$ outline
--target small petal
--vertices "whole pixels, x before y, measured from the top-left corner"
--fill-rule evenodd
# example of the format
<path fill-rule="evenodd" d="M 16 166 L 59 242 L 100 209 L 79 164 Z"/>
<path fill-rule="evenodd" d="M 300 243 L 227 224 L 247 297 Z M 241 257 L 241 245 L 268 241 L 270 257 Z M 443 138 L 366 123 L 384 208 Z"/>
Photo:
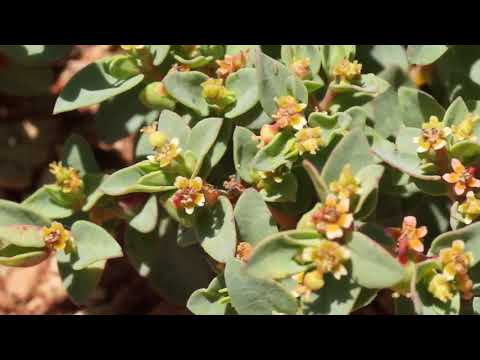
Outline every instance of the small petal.
<path fill-rule="evenodd" d="M 443 140 L 439 140 L 433 145 L 433 149 L 435 150 L 439 150 L 446 146 L 447 144 L 447 142 L 446 141 L 442 139 Z"/>
<path fill-rule="evenodd" d="M 451 162 L 452 169 L 453 169 L 455 173 L 460 174 L 462 174 L 465 170 L 465 168 L 458 159 L 453 158 Z"/>
<path fill-rule="evenodd" d="M 336 224 L 328 224 L 326 227 L 326 232 L 327 238 L 331 240 L 331 239 L 340 238 L 343 236 L 343 232 L 340 226 Z"/>
<path fill-rule="evenodd" d="M 458 182 L 459 180 L 459 175 L 456 173 L 447 173 L 449 174 L 445 174 L 441 177 L 447 182 L 453 184 Z"/>
<path fill-rule="evenodd" d="M 354 220 L 354 219 L 352 214 L 342 214 L 338 222 L 339 223 L 337 224 L 346 229 L 350 228 Z"/>
<path fill-rule="evenodd" d="M 185 207 L 185 212 L 189 215 L 193 214 L 194 210 L 194 207 Z"/>
<path fill-rule="evenodd" d="M 416 238 L 411 238 L 413 239 L 409 239 L 409 247 L 413 250 L 421 253 L 422 252 L 424 251 L 424 246 L 420 239 Z"/>
<path fill-rule="evenodd" d="M 454 187 L 454 192 L 455 190 L 456 195 L 461 195 L 465 192 L 466 188 L 465 184 L 461 182 L 457 182 Z"/>

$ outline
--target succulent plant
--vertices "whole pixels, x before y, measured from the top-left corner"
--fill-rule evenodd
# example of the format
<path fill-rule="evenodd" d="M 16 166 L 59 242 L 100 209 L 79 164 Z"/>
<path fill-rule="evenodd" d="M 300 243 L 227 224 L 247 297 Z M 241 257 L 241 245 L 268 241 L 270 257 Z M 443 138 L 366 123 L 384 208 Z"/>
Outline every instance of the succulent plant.
<path fill-rule="evenodd" d="M 59 94 L 53 111 L 55 115 L 100 103 L 96 121 L 100 136 L 108 143 L 128 133 L 136 134 L 135 163 L 107 174 L 98 164 L 88 142 L 75 133 L 66 141 L 62 160 L 49 167 L 55 178 L 19 204 L 0 200 L 0 264 L 12 266 L 32 266 L 55 254 L 67 291 L 76 303 L 84 305 L 95 288 L 108 259 L 124 256 L 165 297 L 199 315 L 280 315 L 346 315 L 365 307 L 380 294 L 390 296 L 398 314 L 463 314 L 478 310 L 480 243 L 480 207 L 478 169 L 480 153 L 480 112 L 475 92 L 480 82 L 472 68 L 480 55 L 479 46 L 445 45 L 281 45 L 274 52 L 261 45 L 122 45 L 122 53 L 94 62 L 78 72 Z M 445 69 L 455 65 L 455 73 Z M 280 53 L 279 59 L 267 54 Z"/>

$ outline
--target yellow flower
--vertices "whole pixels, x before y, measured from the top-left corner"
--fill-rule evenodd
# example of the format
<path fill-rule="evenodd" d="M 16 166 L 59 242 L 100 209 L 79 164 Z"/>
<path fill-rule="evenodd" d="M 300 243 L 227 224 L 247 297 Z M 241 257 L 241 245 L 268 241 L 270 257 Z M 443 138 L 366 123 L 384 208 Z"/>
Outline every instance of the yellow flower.
<path fill-rule="evenodd" d="M 295 134 L 296 140 L 296 146 L 298 151 L 301 156 L 303 153 L 308 152 L 313 155 L 316 153 L 320 146 L 325 145 L 321 137 L 322 131 L 320 127 L 316 127 L 314 128 L 309 128 L 301 129 Z"/>
<path fill-rule="evenodd" d="M 47 247 L 52 249 L 59 250 L 63 250 L 70 251 L 73 244 L 73 240 L 72 239 L 69 231 L 65 229 L 62 224 L 57 222 L 53 222 L 50 227 L 42 227 L 42 235 Z"/>
<path fill-rule="evenodd" d="M 300 59 L 293 62 L 290 66 L 291 69 L 299 79 L 304 79 L 311 75 L 310 66 L 310 59 L 308 58 L 303 58 L 305 59 Z"/>
<path fill-rule="evenodd" d="M 443 267 L 443 274 L 449 281 L 454 279 L 457 274 L 466 274 L 473 263 L 473 252 L 465 252 L 465 243 L 461 240 L 455 240 L 452 244 L 451 248 L 446 248 L 441 250 L 439 254 L 439 259 Z"/>
<path fill-rule="evenodd" d="M 191 215 L 194 211 L 195 207 L 203 207 L 205 203 L 205 196 L 202 191 L 203 189 L 203 180 L 199 177 L 190 180 L 186 178 L 178 175 L 175 181 L 175 185 L 178 190 L 174 195 L 172 200 L 174 205 L 177 209 L 179 208 L 183 208 L 187 214 Z"/>
<path fill-rule="evenodd" d="M 467 194 L 466 199 L 458 208 L 458 212 L 463 215 L 462 221 L 466 224 L 471 224 L 480 214 L 480 200 L 476 198 L 475 194 L 470 190 Z"/>
<path fill-rule="evenodd" d="M 465 168 L 458 159 L 452 159 L 451 164 L 452 168 L 454 172 L 442 175 L 442 178 L 447 182 L 455 185 L 454 190 L 457 195 L 463 195 L 468 188 L 480 188 L 480 180 L 476 179 L 472 174 L 472 173 Z"/>
<path fill-rule="evenodd" d="M 179 155 L 182 150 L 179 146 L 179 141 L 177 138 L 173 138 L 173 139 L 166 143 L 159 149 L 157 149 L 155 154 L 147 156 L 147 159 L 154 163 L 159 163 L 160 167 L 162 168 L 170 165 L 173 160 Z"/>
<path fill-rule="evenodd" d="M 359 78 L 361 74 L 362 69 L 362 65 L 355 59 L 352 63 L 346 59 L 344 59 L 334 68 L 333 72 L 334 76 L 338 78 L 342 83 L 349 83 Z"/>
<path fill-rule="evenodd" d="M 225 79 L 232 73 L 233 73 L 244 67 L 245 67 L 247 60 L 247 56 L 248 50 L 246 51 L 242 51 L 238 54 L 234 55 L 226 55 L 224 60 L 217 60 L 216 62 L 219 67 L 216 71 L 218 77 Z"/>
<path fill-rule="evenodd" d="M 296 297 L 302 296 L 307 301 L 312 291 L 318 291 L 325 286 L 324 274 L 331 273 L 335 279 L 339 280 L 344 276 L 348 274 L 345 264 L 350 258 L 350 251 L 345 247 L 333 241 L 327 240 L 321 240 L 318 245 L 305 248 L 300 255 L 300 261 L 307 263 L 313 263 L 315 269 L 306 273 L 304 272 L 297 274 L 292 277 L 298 284 L 292 294 Z"/>
<path fill-rule="evenodd" d="M 461 291 L 463 299 L 470 300 L 473 296 L 473 282 L 469 277 L 468 272 L 472 265 L 474 260 L 472 252 L 465 252 L 465 243 L 461 240 L 454 240 L 450 248 L 445 248 L 440 251 L 438 259 L 442 268 L 442 273 L 434 276 L 430 282 L 428 290 L 437 298 L 443 302 L 446 302 L 452 298 L 455 291 Z"/>
<path fill-rule="evenodd" d="M 430 116 L 429 122 L 422 124 L 422 135 L 418 137 L 414 138 L 414 143 L 418 144 L 417 152 L 422 153 L 426 152 L 432 149 L 436 151 L 444 148 L 447 144 L 446 137 L 451 133 L 451 129 L 448 127 L 443 126 L 443 125 L 436 116 Z"/>
<path fill-rule="evenodd" d="M 312 290 L 307 287 L 304 283 L 305 274 L 306 273 L 302 272 L 292 276 L 292 278 L 297 284 L 295 288 L 292 292 L 292 295 L 297 298 L 300 297 L 307 302 L 311 296 Z"/>
<path fill-rule="evenodd" d="M 50 173 L 54 175 L 56 179 L 56 184 L 61 188 L 64 193 L 75 193 L 81 190 L 83 186 L 83 182 L 78 171 L 71 167 L 64 167 L 61 162 L 52 162 L 49 166 Z"/>
<path fill-rule="evenodd" d="M 210 78 L 201 84 L 203 89 L 202 91 L 202 95 L 210 105 L 216 105 L 222 109 L 235 102 L 236 101 L 235 94 L 231 91 L 226 88 L 223 84 L 223 79 L 218 79 Z"/>
<path fill-rule="evenodd" d="M 452 299 L 454 294 L 453 293 L 452 285 L 444 274 L 436 274 L 429 283 L 428 287 L 428 291 L 433 294 L 434 297 L 445 303 Z"/>
<path fill-rule="evenodd" d="M 340 174 L 338 181 L 331 182 L 329 187 L 332 192 L 338 195 L 340 199 L 346 198 L 350 198 L 355 195 L 359 195 L 361 192 L 360 183 L 358 179 L 353 176 L 352 168 L 350 164 L 346 164 L 343 168 Z"/>
<path fill-rule="evenodd" d="M 463 141 L 465 140 L 476 141 L 477 137 L 473 135 L 474 127 L 475 123 L 479 120 L 479 116 L 472 114 L 468 114 L 464 120 L 458 125 L 452 126 L 452 131 L 453 137 L 455 142 Z"/>
<path fill-rule="evenodd" d="M 344 234 L 344 229 L 349 229 L 353 222 L 353 215 L 349 213 L 350 201 L 349 199 L 338 199 L 334 194 L 329 194 L 326 199 L 325 203 L 312 215 L 312 221 L 315 225 L 318 231 L 325 234 L 328 239 L 342 238 Z"/>
<path fill-rule="evenodd" d="M 300 130 L 305 126 L 307 122 L 304 116 L 303 112 L 307 105 L 305 104 L 299 103 L 291 96 L 283 96 L 274 99 L 278 107 L 277 112 L 271 116 L 276 120 L 276 124 L 281 128 L 285 128 L 289 126 L 296 130 Z"/>

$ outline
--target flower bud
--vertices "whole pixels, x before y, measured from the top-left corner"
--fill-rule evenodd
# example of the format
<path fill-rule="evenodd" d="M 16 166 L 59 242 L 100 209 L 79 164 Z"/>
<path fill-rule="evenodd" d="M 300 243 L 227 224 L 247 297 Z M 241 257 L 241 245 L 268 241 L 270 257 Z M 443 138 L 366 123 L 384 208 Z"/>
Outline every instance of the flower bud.
<path fill-rule="evenodd" d="M 320 290 L 324 286 L 325 282 L 324 281 L 323 274 L 322 274 L 317 271 L 311 271 L 304 276 L 304 282 L 303 282 L 306 287 L 311 290 L 316 291 Z"/>
<path fill-rule="evenodd" d="M 143 89 L 139 96 L 140 101 L 147 107 L 152 109 L 159 110 L 167 109 L 172 110 L 174 109 L 176 104 L 175 100 L 170 97 L 166 91 L 164 86 L 162 82 L 157 81 L 149 84 Z"/>
<path fill-rule="evenodd" d="M 263 125 L 260 131 L 260 139 L 263 145 L 266 145 L 272 141 L 272 140 L 279 131 L 278 127 L 274 125 L 264 124 L 266 125 Z"/>
<path fill-rule="evenodd" d="M 108 70 L 111 75 L 118 79 L 125 80 L 141 73 L 141 71 L 137 64 L 136 60 L 130 56 L 126 55 L 118 55 L 111 60 L 108 65 Z"/>
<path fill-rule="evenodd" d="M 153 148 L 159 148 L 161 147 L 165 144 L 168 139 L 168 138 L 164 133 L 157 131 L 150 133 L 149 136 L 149 141 Z"/>

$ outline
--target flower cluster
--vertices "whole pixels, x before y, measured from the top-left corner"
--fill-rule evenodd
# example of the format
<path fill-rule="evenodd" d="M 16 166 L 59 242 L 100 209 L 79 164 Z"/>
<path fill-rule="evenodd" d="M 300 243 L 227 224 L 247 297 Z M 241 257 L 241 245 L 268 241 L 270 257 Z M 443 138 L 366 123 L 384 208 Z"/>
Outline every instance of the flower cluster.
<path fill-rule="evenodd" d="M 292 71 L 298 78 L 303 79 L 307 79 L 311 77 L 310 63 L 310 59 L 308 58 L 304 58 L 302 59 L 296 60 L 289 66 Z"/>
<path fill-rule="evenodd" d="M 83 188 L 83 181 L 78 171 L 72 167 L 66 167 L 62 165 L 62 162 L 51 162 L 49 166 L 50 173 L 55 176 L 56 184 L 61 188 L 62 192 L 67 193 L 76 193 L 80 192 Z"/>
<path fill-rule="evenodd" d="M 180 209 L 184 209 L 187 214 L 192 215 L 196 207 L 203 207 L 205 204 L 205 196 L 203 192 L 203 182 L 200 177 L 196 177 L 193 179 L 188 179 L 182 176 L 178 176 L 175 181 L 175 187 L 178 189 L 174 195 L 172 199 L 175 208 Z"/>
<path fill-rule="evenodd" d="M 417 227 L 417 219 L 413 216 L 408 216 L 403 219 L 402 228 L 388 228 L 384 231 L 397 241 L 397 249 L 398 259 L 401 264 L 405 265 L 409 259 L 416 260 L 416 258 L 424 252 L 424 246 L 422 240 L 427 234 L 428 230 L 426 226 Z"/>
<path fill-rule="evenodd" d="M 294 297 L 303 297 L 307 302 L 312 291 L 317 291 L 324 287 L 325 283 L 324 276 L 326 274 L 331 273 L 335 279 L 339 280 L 344 276 L 348 274 L 345 264 L 350 258 L 350 251 L 345 247 L 331 240 L 320 240 L 317 245 L 304 248 L 300 255 L 298 260 L 303 263 L 313 264 L 316 268 L 310 271 L 298 273 L 292 277 L 298 283 L 293 293 Z"/>
<path fill-rule="evenodd" d="M 479 119 L 477 115 L 469 113 L 465 118 L 460 124 L 452 126 L 452 133 L 454 141 L 457 142 L 468 140 L 469 141 L 476 141 L 478 137 L 474 135 L 474 128 Z"/>
<path fill-rule="evenodd" d="M 468 300 L 473 297 L 472 289 L 473 283 L 468 274 L 468 272 L 474 261 L 473 254 L 469 251 L 465 251 L 465 243 L 461 240 L 455 240 L 450 248 L 446 248 L 441 250 L 438 258 L 442 271 L 441 273 L 436 273 L 430 281 L 428 287 L 428 291 L 436 298 L 443 302 L 446 302 L 452 299 L 456 291 L 460 291 L 464 299 Z"/>
<path fill-rule="evenodd" d="M 202 95 L 206 100 L 209 105 L 215 106 L 221 110 L 225 110 L 229 106 L 236 102 L 236 98 L 235 93 L 227 89 L 223 84 L 223 79 L 210 78 L 201 84 L 202 88 Z"/>
<path fill-rule="evenodd" d="M 229 75 L 233 73 L 246 66 L 248 53 L 248 49 L 247 51 L 241 51 L 237 54 L 232 56 L 227 54 L 223 60 L 217 60 L 216 62 L 219 67 L 216 71 L 217 76 L 220 78 L 226 79 Z"/>
<path fill-rule="evenodd" d="M 356 59 L 352 62 L 344 58 L 338 65 L 336 65 L 333 71 L 333 75 L 338 79 L 340 83 L 345 83 L 347 84 L 359 79 L 361 75 L 362 68 L 362 64 L 360 64 Z"/>
<path fill-rule="evenodd" d="M 414 138 L 414 143 L 418 144 L 417 153 L 423 153 L 431 151 L 437 151 L 441 149 L 446 147 L 447 143 L 447 138 L 451 133 L 451 129 L 443 125 L 436 116 L 431 116 L 428 122 L 422 124 L 422 134 L 418 137 Z"/>
<path fill-rule="evenodd" d="M 64 250 L 68 253 L 72 249 L 73 245 L 73 239 L 69 231 L 65 229 L 61 223 L 57 222 L 53 222 L 50 227 L 42 227 L 42 233 L 43 239 L 48 249 L 59 251 L 60 250 Z"/>
<path fill-rule="evenodd" d="M 335 194 L 341 199 L 349 199 L 356 195 L 360 195 L 361 191 L 360 182 L 358 178 L 354 177 L 351 166 L 350 164 L 346 164 L 342 170 L 339 177 L 338 181 L 333 181 L 329 186 L 331 192 Z"/>
<path fill-rule="evenodd" d="M 303 112 L 307 105 L 297 102 L 293 96 L 283 96 L 274 99 L 278 108 L 276 113 L 273 114 L 272 117 L 275 121 L 278 128 L 282 129 L 290 127 L 296 130 L 302 129 L 307 123 L 306 119 Z"/>
<path fill-rule="evenodd" d="M 154 154 L 146 157 L 151 162 L 157 164 L 162 168 L 169 166 L 177 157 L 181 152 L 182 150 L 179 146 L 179 142 L 178 138 L 174 138 L 169 141 L 165 134 L 161 132 L 156 130 L 157 124 L 153 123 L 152 125 L 146 127 L 141 130 L 144 134 L 147 134 L 150 143 L 154 150 Z"/>
<path fill-rule="evenodd" d="M 324 145 L 324 142 L 322 138 L 322 129 L 319 127 L 312 128 L 305 128 L 300 130 L 295 134 L 296 142 L 296 148 L 300 155 L 302 155 L 306 152 L 310 153 L 311 155 L 315 155 L 320 147 Z"/>

